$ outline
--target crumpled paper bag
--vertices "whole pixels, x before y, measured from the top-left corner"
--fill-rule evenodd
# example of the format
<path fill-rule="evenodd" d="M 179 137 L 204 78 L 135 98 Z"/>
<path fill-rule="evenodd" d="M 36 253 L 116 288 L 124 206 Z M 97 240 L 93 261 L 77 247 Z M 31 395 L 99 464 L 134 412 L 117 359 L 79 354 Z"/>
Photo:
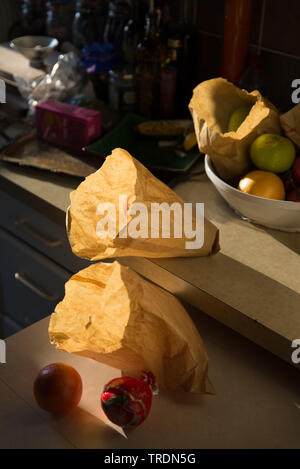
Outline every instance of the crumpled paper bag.
<path fill-rule="evenodd" d="M 279 114 L 275 107 L 262 96 L 258 91 L 249 92 L 240 89 L 223 78 L 216 78 L 201 83 L 194 90 L 189 106 L 193 121 L 200 151 L 209 155 L 220 177 L 229 183 L 234 183 L 248 172 L 250 168 L 249 147 L 258 136 L 264 133 L 281 134 Z M 236 132 L 227 132 L 228 125 L 231 114 L 240 107 L 253 105 L 249 114 Z"/>
<path fill-rule="evenodd" d="M 50 319 L 49 330 L 50 341 L 60 350 L 88 357 L 136 376 L 143 370 L 148 370 L 154 373 L 161 388 L 169 390 L 187 391 L 197 393 L 214 392 L 207 375 L 208 367 L 208 357 L 200 336 L 192 321 L 179 301 L 169 293 L 146 280 L 130 269 L 121 265 L 117 261 L 111 264 L 100 263 L 92 265 L 76 274 L 66 283 L 65 297 L 57 306 Z"/>
<path fill-rule="evenodd" d="M 143 238 L 122 237 L 120 233 L 127 229 L 133 217 L 129 213 L 132 203 L 143 203 L 150 213 L 151 203 L 165 203 L 172 204 L 176 202 L 182 205 L 183 201 L 168 187 L 156 178 L 138 161 L 126 151 L 118 148 L 113 151 L 99 170 L 86 178 L 70 196 L 71 204 L 67 216 L 67 231 L 72 251 L 79 257 L 95 261 L 113 257 L 134 256 L 153 258 L 202 256 L 213 254 L 219 251 L 219 233 L 217 228 L 207 220 L 204 221 L 204 243 L 201 249 L 186 249 L 186 242 L 190 241 L 186 237 L 176 238 L 171 230 L 169 238 L 163 238 L 160 232 L 158 238 L 151 237 L 151 215 L 148 221 L 148 236 Z M 97 207 L 106 203 L 112 203 L 117 209 L 115 224 L 118 229 L 121 224 L 121 230 L 117 231 L 116 236 L 99 237 L 98 222 L 103 217 L 97 214 Z M 123 205 L 119 211 L 119 197 L 125 195 Z M 171 226 L 175 225 L 172 211 L 171 213 Z M 126 211 L 128 217 L 127 221 L 123 218 Z"/>
<path fill-rule="evenodd" d="M 280 118 L 281 125 L 284 131 L 286 136 L 292 140 L 299 149 L 300 147 L 300 103 L 299 103 L 286 113 L 281 115 Z"/>

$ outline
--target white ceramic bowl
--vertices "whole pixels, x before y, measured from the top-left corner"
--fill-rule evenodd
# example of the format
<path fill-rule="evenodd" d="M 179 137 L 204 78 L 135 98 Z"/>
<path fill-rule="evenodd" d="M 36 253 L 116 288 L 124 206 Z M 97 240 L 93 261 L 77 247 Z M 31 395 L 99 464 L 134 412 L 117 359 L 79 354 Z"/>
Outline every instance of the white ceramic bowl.
<path fill-rule="evenodd" d="M 47 54 L 49 54 L 57 47 L 59 43 L 57 39 L 55 38 L 44 36 L 23 36 L 18 38 L 17 38 L 10 42 L 10 46 L 22 54 L 30 60 L 30 64 L 34 67 L 43 68 L 43 61 Z"/>
<path fill-rule="evenodd" d="M 205 161 L 205 170 L 208 177 L 214 185 L 217 190 L 235 212 L 244 219 L 257 224 L 270 228 L 277 229 L 283 231 L 296 232 L 300 232 L 300 202 L 280 201 L 263 198 L 244 193 L 223 181 L 216 173 L 210 157 L 206 154 Z"/>

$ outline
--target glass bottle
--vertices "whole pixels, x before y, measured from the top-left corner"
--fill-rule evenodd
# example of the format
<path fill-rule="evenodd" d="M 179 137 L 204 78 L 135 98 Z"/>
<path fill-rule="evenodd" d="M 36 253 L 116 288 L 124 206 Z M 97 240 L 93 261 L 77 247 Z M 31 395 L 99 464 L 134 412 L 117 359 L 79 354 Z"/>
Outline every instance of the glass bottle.
<path fill-rule="evenodd" d="M 84 45 L 93 42 L 103 42 L 104 31 L 107 12 L 107 0 L 77 0 L 76 5 L 76 10 L 73 25 L 73 43 L 80 51 Z"/>
<path fill-rule="evenodd" d="M 135 76 L 131 69 L 124 68 L 122 69 L 110 70 L 109 75 L 109 103 L 111 108 L 121 113 L 134 112 L 136 103 L 136 95 Z"/>
<path fill-rule="evenodd" d="M 130 7 L 127 1 L 121 0 L 110 0 L 108 8 L 108 14 L 106 23 L 104 31 L 104 41 L 106 42 L 113 43 L 121 56 L 122 49 L 124 28 L 130 17 Z"/>
<path fill-rule="evenodd" d="M 22 12 L 22 25 L 26 34 L 35 35 L 44 35 L 45 31 L 45 21 L 46 19 L 45 4 L 44 0 L 22 0 L 21 10 Z"/>
<path fill-rule="evenodd" d="M 154 7 L 154 1 L 150 0 L 150 5 L 149 12 L 146 17 L 145 34 L 143 39 L 139 44 L 137 48 L 137 68 L 138 90 L 138 104 L 139 112 L 146 117 L 151 118 L 155 118 L 159 116 L 160 107 L 159 103 L 160 93 L 160 76 L 161 68 L 166 58 L 166 48 L 161 36 L 161 10 Z"/>
<path fill-rule="evenodd" d="M 177 93 L 178 87 L 178 78 L 180 75 L 180 56 L 182 48 L 182 41 L 178 38 L 170 38 L 168 41 L 168 56 L 165 62 L 162 67 L 161 73 L 160 86 L 160 116 L 163 118 L 169 118 L 174 117 L 176 104 L 176 96 L 180 95 Z"/>
<path fill-rule="evenodd" d="M 48 0 L 46 3 L 46 31 L 47 35 L 53 37 L 57 38 L 61 42 L 68 41 L 72 41 L 72 26 L 74 17 L 75 9 L 75 0 Z"/>
<path fill-rule="evenodd" d="M 188 116 L 190 115 L 188 107 L 194 88 L 197 84 L 197 53 L 196 49 L 197 41 L 196 33 L 194 23 L 195 20 L 194 15 L 194 0 L 180 0 L 179 20 L 176 31 L 182 42 L 182 52 L 181 57 L 180 72 L 178 75 L 178 88 L 182 91 L 177 95 L 176 102 L 178 111 L 183 116 Z"/>
<path fill-rule="evenodd" d="M 124 28 L 123 40 L 122 49 L 122 54 L 124 62 L 128 65 L 132 67 L 136 66 L 136 56 L 137 46 L 142 36 L 142 31 L 140 19 L 140 9 L 138 4 L 138 0 L 132 0 L 131 17 L 127 23 Z"/>

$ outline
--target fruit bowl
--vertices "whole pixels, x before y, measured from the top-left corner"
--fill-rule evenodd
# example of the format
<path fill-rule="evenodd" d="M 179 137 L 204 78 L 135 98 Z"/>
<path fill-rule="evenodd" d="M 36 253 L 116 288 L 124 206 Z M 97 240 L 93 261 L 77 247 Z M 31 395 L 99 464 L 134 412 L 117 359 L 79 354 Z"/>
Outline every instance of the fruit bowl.
<path fill-rule="evenodd" d="M 266 227 L 283 231 L 294 232 L 300 232 L 300 203 L 296 202 L 285 201 L 268 199 L 251 195 L 241 191 L 223 181 L 217 174 L 210 157 L 206 154 L 205 161 L 205 170 L 207 175 L 219 193 L 226 201 L 233 210 L 243 219 Z"/>

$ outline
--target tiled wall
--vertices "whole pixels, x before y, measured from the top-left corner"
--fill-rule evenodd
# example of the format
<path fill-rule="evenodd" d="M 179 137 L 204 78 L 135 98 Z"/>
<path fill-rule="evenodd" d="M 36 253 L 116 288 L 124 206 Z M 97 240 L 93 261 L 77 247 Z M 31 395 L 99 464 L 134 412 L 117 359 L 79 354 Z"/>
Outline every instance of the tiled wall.
<path fill-rule="evenodd" d="M 259 73 L 259 82 L 263 92 L 281 111 L 285 111 L 292 107 L 291 96 L 291 83 L 293 79 L 300 78 L 300 0 L 265 0 L 265 13 L 264 26 L 262 32 L 262 42 L 261 59 L 262 67 Z M 198 0 L 198 75 L 199 81 L 213 77 L 219 76 L 222 51 L 223 31 L 225 0 L 212 0 L 206 1 Z M 260 24 L 262 14 L 263 0 L 253 0 L 253 8 L 249 52 L 249 58 L 257 53 L 257 46 L 259 39 Z"/>

